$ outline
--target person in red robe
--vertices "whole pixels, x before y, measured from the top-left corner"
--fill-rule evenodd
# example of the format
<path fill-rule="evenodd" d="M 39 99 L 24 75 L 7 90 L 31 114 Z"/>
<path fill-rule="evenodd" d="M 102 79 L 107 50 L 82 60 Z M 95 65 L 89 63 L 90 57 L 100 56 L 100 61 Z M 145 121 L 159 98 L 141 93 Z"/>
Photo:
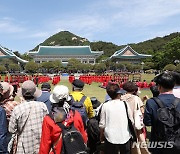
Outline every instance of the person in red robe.
<path fill-rule="evenodd" d="M 10 77 L 9 81 L 11 84 L 13 80 L 11 74 Z"/>
<path fill-rule="evenodd" d="M 155 84 L 155 83 L 152 79 L 148 86 L 149 88 L 156 85 Z"/>
<path fill-rule="evenodd" d="M 146 80 L 143 81 L 144 88 L 148 88 L 148 82 L 147 84 Z"/>
<path fill-rule="evenodd" d="M 8 82 L 8 75 L 6 75 L 4 79 L 5 82 Z"/>

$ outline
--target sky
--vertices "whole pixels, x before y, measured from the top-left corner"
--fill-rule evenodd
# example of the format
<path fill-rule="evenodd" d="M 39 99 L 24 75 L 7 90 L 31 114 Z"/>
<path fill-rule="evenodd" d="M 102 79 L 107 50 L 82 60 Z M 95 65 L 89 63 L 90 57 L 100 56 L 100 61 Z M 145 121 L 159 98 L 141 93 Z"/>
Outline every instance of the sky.
<path fill-rule="evenodd" d="M 44 41 L 51 36 L 61 31 L 68 31 L 78 36 L 86 38 L 90 41 L 100 41 L 111 42 L 117 45 L 123 45 L 133 43 L 137 43 L 158 37 L 162 37 L 174 32 L 180 32 L 180 0 L 0 0 L 0 45 L 8 48 L 14 51 L 18 51 L 22 54 L 32 49 L 36 46 Z"/>

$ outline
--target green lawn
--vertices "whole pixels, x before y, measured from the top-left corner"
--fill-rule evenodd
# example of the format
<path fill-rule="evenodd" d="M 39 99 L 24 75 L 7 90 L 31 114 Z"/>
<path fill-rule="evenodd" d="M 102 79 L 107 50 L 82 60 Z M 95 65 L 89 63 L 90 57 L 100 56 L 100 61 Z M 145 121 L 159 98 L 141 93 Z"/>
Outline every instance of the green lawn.
<path fill-rule="evenodd" d="M 90 85 L 85 84 L 83 91 L 84 94 L 90 97 L 96 97 L 100 102 L 104 102 L 104 99 L 106 94 L 106 90 L 102 88 L 99 87 L 100 83 L 93 83 Z M 64 85 L 68 87 L 70 92 L 72 91 L 72 86 L 69 82 L 68 80 L 61 80 L 59 84 L 60 85 Z M 52 84 L 52 90 L 54 86 Z M 40 88 L 40 85 L 39 86 Z"/>
<path fill-rule="evenodd" d="M 90 85 L 85 85 L 83 92 L 86 95 L 90 97 L 97 97 L 97 98 L 100 102 L 104 102 L 104 99 L 106 94 L 106 90 L 102 88 L 99 87 L 100 83 L 93 83 Z M 146 80 L 149 84 L 150 82 L 154 77 L 154 75 L 152 74 L 142 74 L 141 80 Z M 148 89 L 140 89 L 141 94 L 140 92 L 139 95 L 141 98 L 146 95 L 148 95 L 150 97 L 152 96 L 150 90 Z M 60 80 L 62 81 L 58 84 L 62 85 L 66 85 L 69 89 L 71 92 L 72 88 L 72 87 L 68 80 Z M 4 76 L 3 75 L 2 80 L 4 80 Z M 53 84 L 52 86 L 52 90 L 54 88 Z M 42 85 L 39 85 L 39 89 L 40 87 Z"/>
<path fill-rule="evenodd" d="M 90 97 L 96 97 L 100 102 L 104 102 L 104 99 L 106 94 L 106 90 L 102 88 L 99 87 L 100 83 L 91 83 L 93 84 L 89 85 L 86 84 L 83 91 L 84 94 Z M 146 95 L 148 95 L 150 98 L 152 95 L 149 89 L 140 89 L 141 94 L 140 92 L 139 96 L 142 97 Z M 142 80 L 144 80 L 145 79 L 149 84 L 150 82 L 154 77 L 154 75 L 150 74 L 142 74 Z M 69 89 L 71 92 L 72 88 L 72 87 L 68 80 L 60 80 L 62 81 L 58 84 L 62 85 L 66 85 Z M 52 84 L 52 88 L 53 90 L 53 86 Z M 40 85 L 39 86 L 40 88 Z"/>

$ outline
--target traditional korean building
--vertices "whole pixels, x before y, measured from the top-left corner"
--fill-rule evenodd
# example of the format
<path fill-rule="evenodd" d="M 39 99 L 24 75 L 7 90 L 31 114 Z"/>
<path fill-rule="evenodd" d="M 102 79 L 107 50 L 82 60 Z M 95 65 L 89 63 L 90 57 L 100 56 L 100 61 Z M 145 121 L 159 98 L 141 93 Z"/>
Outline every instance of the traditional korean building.
<path fill-rule="evenodd" d="M 90 46 L 39 46 L 39 48 L 37 52 L 29 52 L 29 55 L 32 56 L 35 62 L 39 63 L 52 61 L 59 60 L 64 64 L 67 64 L 69 59 L 70 59 L 74 58 L 78 60 L 82 63 L 86 63 L 95 64 L 96 60 L 99 56 L 103 54 L 103 51 L 91 51 L 91 50 Z"/>
<path fill-rule="evenodd" d="M 144 60 L 143 59 L 152 57 L 152 55 L 142 54 L 140 54 L 138 53 L 129 46 L 127 46 L 115 52 L 112 56 L 107 59 L 109 59 L 117 63 L 124 62 L 128 62 L 133 63 L 135 64 L 140 63 Z"/>
<path fill-rule="evenodd" d="M 29 61 L 24 60 L 17 56 L 10 50 L 1 46 L 0 47 L 0 59 L 4 58 L 8 58 L 16 60 L 18 63 L 19 64 L 24 64 L 28 62 Z"/>

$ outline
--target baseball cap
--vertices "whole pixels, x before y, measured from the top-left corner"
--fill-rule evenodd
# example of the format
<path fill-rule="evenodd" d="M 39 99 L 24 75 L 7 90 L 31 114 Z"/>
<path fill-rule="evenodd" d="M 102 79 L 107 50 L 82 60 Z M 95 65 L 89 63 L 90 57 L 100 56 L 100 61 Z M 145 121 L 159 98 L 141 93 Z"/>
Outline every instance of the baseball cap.
<path fill-rule="evenodd" d="M 33 81 L 29 80 L 28 80 L 24 82 L 23 83 L 21 87 L 21 89 L 20 87 L 17 94 L 19 97 L 26 96 L 34 96 L 36 98 L 40 97 L 42 93 L 42 91 L 38 89 Z"/>
<path fill-rule="evenodd" d="M 78 79 L 76 79 L 72 82 L 72 86 L 73 85 L 78 88 L 83 88 L 84 86 L 84 82 Z"/>
<path fill-rule="evenodd" d="M 44 82 L 41 87 L 41 90 L 50 90 L 51 89 L 51 85 L 47 82 Z"/>
<path fill-rule="evenodd" d="M 92 97 L 90 98 L 93 106 L 93 109 L 95 109 L 101 105 L 101 104 L 97 99 L 96 97 Z"/>
<path fill-rule="evenodd" d="M 57 85 L 53 90 L 51 95 L 50 96 L 50 101 L 53 103 L 57 103 L 61 100 L 64 99 L 66 99 L 66 101 L 70 101 L 71 99 L 71 97 L 69 95 L 69 91 L 68 87 L 67 87 L 63 85 Z"/>

